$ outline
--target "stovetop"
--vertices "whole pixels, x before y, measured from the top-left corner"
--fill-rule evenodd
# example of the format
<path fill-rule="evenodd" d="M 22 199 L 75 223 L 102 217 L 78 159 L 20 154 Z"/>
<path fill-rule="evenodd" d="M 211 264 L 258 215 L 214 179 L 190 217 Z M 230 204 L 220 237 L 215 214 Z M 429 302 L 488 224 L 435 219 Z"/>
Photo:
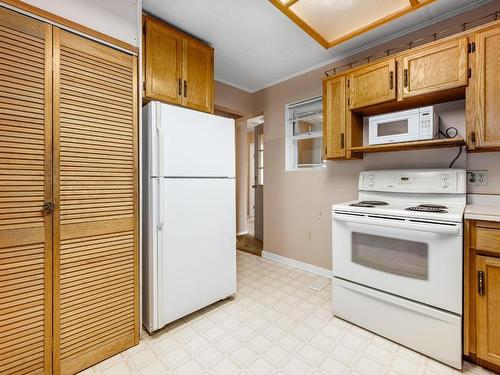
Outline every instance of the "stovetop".
<path fill-rule="evenodd" d="M 404 217 L 455 222 L 462 222 L 465 204 L 453 202 L 440 204 L 435 202 L 398 200 L 392 201 L 389 199 L 382 201 L 373 201 L 365 199 L 352 201 L 333 205 L 331 210 L 337 211 L 357 213 L 382 215 L 389 216 Z"/>

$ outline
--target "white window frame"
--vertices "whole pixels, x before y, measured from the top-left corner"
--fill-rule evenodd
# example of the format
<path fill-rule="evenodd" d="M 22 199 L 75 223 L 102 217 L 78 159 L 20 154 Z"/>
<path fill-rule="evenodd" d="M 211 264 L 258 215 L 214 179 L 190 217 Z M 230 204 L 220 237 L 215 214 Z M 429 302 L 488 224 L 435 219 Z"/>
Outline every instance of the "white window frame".
<path fill-rule="evenodd" d="M 323 142 L 323 130 L 306 134 L 296 135 L 293 134 L 293 124 L 290 117 L 290 109 L 296 106 L 313 102 L 320 100 L 324 100 L 322 96 L 315 97 L 297 102 L 291 103 L 285 105 L 285 171 L 292 171 L 317 170 L 325 169 L 326 165 L 324 158 L 320 164 L 313 164 L 306 166 L 297 167 L 297 162 L 296 141 L 303 139 L 320 138 Z"/>

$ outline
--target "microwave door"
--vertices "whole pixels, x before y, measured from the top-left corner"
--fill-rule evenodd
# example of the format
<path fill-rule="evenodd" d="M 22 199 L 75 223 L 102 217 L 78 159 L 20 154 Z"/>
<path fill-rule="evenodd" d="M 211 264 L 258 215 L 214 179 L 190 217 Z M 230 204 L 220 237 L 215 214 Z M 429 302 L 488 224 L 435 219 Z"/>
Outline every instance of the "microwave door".
<path fill-rule="evenodd" d="M 406 114 L 403 116 L 393 116 L 395 117 L 381 116 L 378 118 L 370 118 L 369 125 L 369 144 L 377 144 L 394 143 L 418 140 L 419 138 L 419 116 L 417 112 L 416 114 Z"/>

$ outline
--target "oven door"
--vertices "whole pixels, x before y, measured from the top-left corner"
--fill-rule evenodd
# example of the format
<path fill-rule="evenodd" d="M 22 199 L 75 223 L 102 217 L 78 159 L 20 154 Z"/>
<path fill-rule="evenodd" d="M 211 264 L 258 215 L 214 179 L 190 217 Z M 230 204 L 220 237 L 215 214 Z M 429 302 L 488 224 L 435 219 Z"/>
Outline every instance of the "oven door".
<path fill-rule="evenodd" d="M 340 278 L 459 314 L 462 312 L 462 224 L 387 217 L 339 212 L 333 212 L 333 273 L 335 277 Z"/>
<path fill-rule="evenodd" d="M 420 135 L 419 122 L 419 110 L 414 110 L 412 111 L 406 111 L 402 114 L 398 115 L 387 115 L 371 117 L 369 119 L 369 144 L 381 144 L 394 143 L 419 140 Z"/>

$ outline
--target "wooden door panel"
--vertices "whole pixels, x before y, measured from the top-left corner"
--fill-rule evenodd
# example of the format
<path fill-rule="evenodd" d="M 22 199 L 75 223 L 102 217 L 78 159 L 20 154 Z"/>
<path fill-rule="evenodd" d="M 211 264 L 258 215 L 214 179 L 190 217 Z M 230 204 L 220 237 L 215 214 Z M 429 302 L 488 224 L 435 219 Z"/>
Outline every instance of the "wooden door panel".
<path fill-rule="evenodd" d="M 475 83 L 473 98 L 475 112 L 475 116 L 476 148 L 489 148 L 500 149 L 500 107 L 499 109 L 500 98 L 500 27 L 495 28 L 477 34 L 475 38 L 476 47 L 475 58 L 476 62 L 473 77 Z"/>
<path fill-rule="evenodd" d="M 55 201 L 56 205 L 55 218 L 61 223 L 54 235 L 55 263 L 54 341 L 56 373 L 67 374 L 76 372 L 138 343 L 137 216 L 137 111 L 136 58 L 67 32 L 54 30 L 54 58 L 55 62 L 54 95 Z"/>
<path fill-rule="evenodd" d="M 214 83 L 213 78 L 213 49 L 194 40 L 184 39 L 184 71 L 183 94 L 183 105 L 189 108 L 202 111 L 213 113 L 213 87 Z"/>
<path fill-rule="evenodd" d="M 146 17 L 146 34 L 144 50 L 145 52 L 145 95 L 150 99 L 163 101 L 174 104 L 181 104 L 182 96 L 182 36 L 169 27 L 154 19 Z"/>
<path fill-rule="evenodd" d="M 396 99 L 396 78 L 395 59 L 390 59 L 378 63 L 374 63 L 354 71 L 349 76 L 349 108 L 356 109 L 386 102 L 391 101 Z"/>
<path fill-rule="evenodd" d="M 476 313 L 477 341 L 477 356 L 482 359 L 496 365 L 500 365 L 500 263 L 500 259 L 481 256 L 476 256 L 476 272 L 483 272 L 484 286 L 484 292 L 482 295 L 477 292 L 476 297 Z"/>
<path fill-rule="evenodd" d="M 324 155 L 325 159 L 342 158 L 346 156 L 345 142 L 346 110 L 346 80 L 345 76 L 341 76 L 324 81 L 323 112 L 324 125 L 323 132 L 324 148 L 325 146 Z"/>
<path fill-rule="evenodd" d="M 0 189 L 0 374 L 51 373 L 52 290 L 52 214 L 43 215 L 43 203 L 52 201 L 52 142 L 52 125 L 51 108 L 52 86 L 51 64 L 52 52 L 52 28 L 48 25 L 0 7 L 0 92 Z"/>
<path fill-rule="evenodd" d="M 467 72 L 468 64 L 467 47 L 468 41 L 467 37 L 456 40 L 424 48 L 414 53 L 411 53 L 403 57 L 403 75 L 402 79 L 403 89 L 403 97 L 410 97 L 466 86 L 468 82 Z"/>

